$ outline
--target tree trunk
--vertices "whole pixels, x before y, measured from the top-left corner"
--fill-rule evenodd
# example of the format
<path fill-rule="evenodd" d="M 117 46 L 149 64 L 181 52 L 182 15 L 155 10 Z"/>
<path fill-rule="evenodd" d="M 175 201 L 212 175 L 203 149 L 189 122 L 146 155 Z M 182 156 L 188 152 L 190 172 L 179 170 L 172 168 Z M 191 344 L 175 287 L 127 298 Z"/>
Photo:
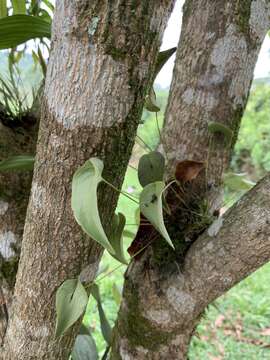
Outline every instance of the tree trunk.
<path fill-rule="evenodd" d="M 0 270 L 0 341 L 2 345 L 5 334 L 8 321 L 9 311 L 10 305 L 12 300 L 13 290 L 15 283 L 20 251 L 26 212 L 30 191 L 32 176 L 32 171 L 9 172 L 0 172 Z M 0 159 L 2 160 L 12 156 L 24 154 L 29 154 L 33 155 L 35 152 L 37 133 L 37 120 L 34 115 L 28 114 L 25 116 L 24 121 L 20 124 L 13 119 L 7 122 L 7 115 L 4 111 L 0 111 Z"/>
<path fill-rule="evenodd" d="M 199 224 L 190 222 L 190 216 L 185 216 L 180 205 L 178 214 L 172 218 L 166 218 L 166 224 L 176 248 L 175 254 L 165 246 L 163 238 L 149 247 L 140 260 L 134 260 L 126 272 L 123 298 L 115 328 L 111 359 L 185 359 L 190 341 L 201 315 L 207 305 L 265 262 L 270 259 L 269 238 L 269 177 L 267 177 L 228 214 L 225 219 L 218 219 L 214 226 L 223 225 L 221 231 L 209 229 L 210 236 L 206 230 L 202 236 L 198 236 L 214 218 L 213 214 L 220 206 L 220 190 L 223 172 L 229 163 L 231 150 L 236 140 L 241 118 L 247 100 L 254 69 L 262 42 L 270 25 L 270 3 L 262 0 L 250 1 L 233 1 L 187 0 L 184 7 L 182 28 L 165 120 L 165 126 L 162 138 L 164 150 L 169 158 L 168 171 L 169 179 L 178 160 L 187 160 L 204 161 L 206 169 L 193 184 L 187 185 L 184 194 L 192 206 L 195 198 L 199 208 L 207 199 L 207 214 L 201 214 L 201 227 L 198 233 L 190 233 L 194 245 L 186 244 L 188 226 Z"/>
<path fill-rule="evenodd" d="M 90 157 L 97 156 L 103 160 L 105 166 L 104 177 L 120 189 L 132 148 L 137 127 L 142 111 L 146 91 L 156 59 L 163 31 L 174 2 L 173 0 L 151 1 L 63 1 L 57 1 L 53 24 L 52 50 L 47 74 L 41 123 L 40 127 L 35 167 L 23 238 L 21 257 L 18 270 L 11 316 L 1 357 L 6 360 L 11 359 L 68 359 L 76 333 L 72 330 L 60 339 L 54 339 L 55 313 L 55 291 L 65 279 L 77 277 L 82 271 L 86 273 L 88 268 L 88 282 L 94 279 L 101 253 L 101 247 L 82 234 L 74 219 L 70 206 L 71 182 L 74 171 Z M 105 228 L 107 230 L 115 209 L 118 195 L 103 186 L 99 193 L 100 210 Z"/>
<path fill-rule="evenodd" d="M 149 360 L 186 359 L 189 343 L 202 314 L 209 304 L 251 273 L 270 260 L 270 173 L 249 192 L 229 211 L 225 214 L 222 225 L 215 235 L 210 231 L 205 231 L 190 248 L 183 264 L 174 263 L 175 271 L 170 268 L 161 269 L 154 261 L 153 251 L 149 248 L 140 261 L 134 261 L 129 267 L 125 275 L 125 282 L 122 302 L 114 334 L 114 339 L 111 359 L 145 359 Z"/>

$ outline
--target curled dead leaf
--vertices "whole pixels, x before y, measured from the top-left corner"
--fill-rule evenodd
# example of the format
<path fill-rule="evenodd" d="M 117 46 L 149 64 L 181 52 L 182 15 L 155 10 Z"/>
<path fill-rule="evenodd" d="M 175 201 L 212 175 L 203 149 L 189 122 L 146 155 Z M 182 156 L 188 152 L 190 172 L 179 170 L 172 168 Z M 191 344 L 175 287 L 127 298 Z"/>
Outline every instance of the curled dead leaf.
<path fill-rule="evenodd" d="M 204 167 L 204 163 L 190 160 L 183 160 L 185 161 L 178 162 L 177 166 L 176 164 L 175 178 L 179 181 L 183 183 L 194 180 L 199 174 L 200 172 Z"/>
<path fill-rule="evenodd" d="M 130 256 L 135 258 L 133 259 L 138 260 L 139 260 L 143 254 L 146 249 L 148 245 L 150 245 L 156 237 L 157 235 L 157 231 L 149 221 L 145 218 L 143 214 L 140 214 L 140 223 L 136 236 L 127 250 Z"/>

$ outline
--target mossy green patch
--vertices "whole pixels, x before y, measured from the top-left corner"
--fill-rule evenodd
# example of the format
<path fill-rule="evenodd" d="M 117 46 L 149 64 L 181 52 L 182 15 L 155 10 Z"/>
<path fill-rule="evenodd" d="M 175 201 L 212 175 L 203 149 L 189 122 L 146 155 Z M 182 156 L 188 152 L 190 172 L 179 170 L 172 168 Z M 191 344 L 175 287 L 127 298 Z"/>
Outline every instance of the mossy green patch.
<path fill-rule="evenodd" d="M 245 35 L 249 35 L 249 22 L 251 10 L 251 4 L 252 0 L 237 0 L 236 5 L 236 22 L 239 28 Z"/>
<path fill-rule="evenodd" d="M 125 290 L 125 300 L 127 304 L 127 313 L 120 312 L 120 316 L 118 320 L 119 324 L 118 329 L 121 337 L 130 339 L 128 340 L 134 347 L 141 346 L 146 349 L 153 351 L 163 344 L 167 344 L 175 335 L 174 333 L 169 333 L 161 330 L 157 327 L 155 327 L 151 324 L 149 320 L 142 316 L 142 312 L 139 306 L 139 294 L 135 284 L 133 284 L 131 280 L 126 283 Z"/>
<path fill-rule="evenodd" d="M 162 273 L 166 273 L 175 270 L 176 263 L 181 266 L 183 262 L 187 250 L 190 246 L 207 227 L 213 222 L 214 218 L 213 216 L 209 214 L 209 208 L 208 203 L 205 199 L 201 199 L 194 194 L 190 195 L 186 195 L 191 197 L 190 202 L 185 205 L 179 202 L 177 209 L 170 215 L 165 215 L 165 225 L 174 245 L 175 250 L 171 249 L 165 241 L 161 238 L 159 238 L 153 242 L 153 254 L 152 261 L 153 265 L 157 265 Z"/>
<path fill-rule="evenodd" d="M 125 58 L 127 54 L 127 51 L 124 49 L 118 48 L 112 45 L 108 44 L 106 47 L 106 53 L 112 56 L 112 58 L 116 61 L 123 61 Z"/>
<path fill-rule="evenodd" d="M 9 260 L 2 260 L 0 272 L 0 278 L 3 277 L 10 287 L 14 287 L 16 278 L 17 269 L 18 267 L 19 257 L 15 256 Z"/>

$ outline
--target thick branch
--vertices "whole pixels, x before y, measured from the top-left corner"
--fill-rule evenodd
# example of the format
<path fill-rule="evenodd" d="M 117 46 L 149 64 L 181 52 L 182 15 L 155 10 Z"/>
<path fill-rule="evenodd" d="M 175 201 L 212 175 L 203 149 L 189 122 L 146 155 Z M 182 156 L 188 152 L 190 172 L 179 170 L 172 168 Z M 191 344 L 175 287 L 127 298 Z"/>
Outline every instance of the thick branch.
<path fill-rule="evenodd" d="M 214 2 L 210 0 L 186 0 L 184 7 L 182 30 L 176 57 L 176 62 L 165 119 L 164 137 L 165 147 L 172 167 L 177 160 L 191 159 L 205 162 L 208 168 L 207 175 L 208 182 L 212 187 L 220 185 L 224 169 L 228 166 L 230 158 L 230 151 L 236 140 L 241 119 L 247 100 L 255 66 L 262 42 L 270 26 L 270 3 L 265 0 L 230 1 L 218 0 Z M 231 141 L 219 133 L 213 134 L 208 130 L 208 125 L 213 122 L 225 125 L 232 133 Z"/>
<path fill-rule="evenodd" d="M 0 295 L 0 338 L 2 343 L 7 325 L 8 314 L 12 298 L 20 252 L 22 236 L 32 177 L 32 172 L 1 172 L 0 175 L 0 286 L 1 290 Z M 29 124 L 24 123 L 14 126 L 15 120 L 11 119 L 9 123 L 5 122 L 6 126 L 0 123 L 0 160 L 5 159 L 11 156 L 25 154 L 34 154 L 37 134 L 37 126 L 36 122 Z M 4 122 L 5 113 L 3 109 L 0 118 Z M 32 115 L 30 120 L 34 120 Z"/>
<path fill-rule="evenodd" d="M 205 162 L 207 170 L 202 176 L 203 191 L 201 186 L 195 187 L 196 202 L 202 206 L 204 198 L 211 200 L 208 204 L 209 216 L 219 205 L 217 199 L 222 181 L 223 172 L 229 163 L 231 150 L 236 139 L 241 118 L 247 100 L 254 69 L 262 42 L 270 25 L 270 3 L 264 0 L 236 1 L 187 0 L 185 4 L 182 31 L 176 58 L 174 73 L 166 115 L 163 140 L 165 149 L 169 158 L 168 177 L 178 160 L 190 159 Z M 218 236 L 219 241 L 206 235 L 192 246 L 183 264 L 161 241 L 159 245 L 156 241 L 138 261 L 134 261 L 126 273 L 122 304 L 119 313 L 114 335 L 111 359 L 186 359 L 190 339 L 205 307 L 214 299 L 269 259 L 269 204 L 269 176 L 231 211 Z M 188 247 L 185 242 L 190 218 L 182 210 L 180 202 L 179 213 L 171 220 L 167 218 L 166 225 L 177 249 Z M 232 136 L 224 136 L 223 132 L 209 132 L 209 123 L 219 123 L 231 132 Z M 208 267 L 208 253 L 212 254 Z M 222 277 L 224 266 L 227 277 Z M 235 229 L 238 239 L 230 229 Z M 187 217 L 186 228 L 183 223 Z M 236 274 L 232 274 L 231 265 Z M 250 229 L 255 220 L 254 228 Z M 209 284 L 209 290 L 204 287 Z"/>
<path fill-rule="evenodd" d="M 20 263 L 16 281 L 13 310 L 5 340 L 5 348 L 4 359 L 68 359 L 75 335 L 72 331 L 59 340 L 54 340 L 55 314 L 55 291 L 65 279 L 77 277 L 90 263 L 88 282 L 92 280 L 95 275 L 101 252 L 100 247 L 81 233 L 75 221 L 70 207 L 71 185 L 72 176 L 77 168 L 93 155 L 104 160 L 105 170 L 104 177 L 120 189 L 130 156 L 138 123 L 141 115 L 146 91 L 151 73 L 153 69 L 165 25 L 173 4 L 173 0 L 152 1 L 78 1 L 62 0 L 57 2 L 53 25 L 52 49 L 47 73 L 43 109 L 31 195 L 26 218 Z M 105 229 L 108 229 L 116 206 L 117 194 L 103 187 L 100 192 L 100 207 Z"/>
<path fill-rule="evenodd" d="M 210 236 L 211 229 L 205 232 L 191 247 L 186 257 L 184 269 L 184 274 L 189 290 L 190 295 L 196 302 L 196 306 L 194 306 L 195 317 L 210 303 L 216 298 L 224 293 L 244 278 L 270 260 L 270 173 L 264 178 L 232 208 L 225 214 L 223 222 L 216 236 Z"/>

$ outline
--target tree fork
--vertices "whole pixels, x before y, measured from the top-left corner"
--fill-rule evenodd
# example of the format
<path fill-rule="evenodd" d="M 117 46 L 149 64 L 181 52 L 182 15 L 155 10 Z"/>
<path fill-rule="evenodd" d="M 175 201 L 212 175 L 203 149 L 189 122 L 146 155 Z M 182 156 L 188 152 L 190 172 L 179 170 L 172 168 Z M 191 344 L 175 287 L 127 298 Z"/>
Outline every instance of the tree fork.
<path fill-rule="evenodd" d="M 150 1 L 74 1 L 66 0 L 57 2 L 53 24 L 52 50 L 48 67 L 34 173 L 23 238 L 21 257 L 15 287 L 15 294 L 8 328 L 1 357 L 6 360 L 12 359 L 68 359 L 76 333 L 72 331 L 59 340 L 54 338 L 55 310 L 55 291 L 65 279 L 88 273 L 88 282 L 94 279 L 102 250 L 99 246 L 81 233 L 70 208 L 71 178 L 76 169 L 92 156 L 97 156 L 103 160 L 105 165 L 104 177 L 120 189 L 130 156 L 138 123 L 141 116 L 146 91 L 157 56 L 164 28 L 173 5 L 174 0 Z M 99 193 L 100 212 L 106 230 L 115 210 L 118 195 L 110 191 L 104 186 Z"/>
<path fill-rule="evenodd" d="M 270 26 L 270 5 L 268 1 L 258 0 L 242 2 L 234 1 L 219 1 L 187 0 L 184 7 L 182 29 L 166 113 L 163 134 L 164 148 L 169 159 L 168 176 L 169 178 L 177 162 L 186 159 L 205 162 L 208 171 L 200 177 L 206 183 L 205 191 L 202 195 L 208 199 L 211 213 L 220 206 L 219 195 L 223 172 L 229 163 L 231 151 L 237 137 L 239 125 L 247 100 L 255 66 L 262 42 Z M 269 175 L 261 182 L 227 214 L 220 232 L 213 238 L 209 237 L 207 231 L 195 241 L 188 251 L 182 264 L 175 262 L 174 272 L 171 265 L 162 267 L 154 263 L 155 249 L 150 247 L 140 260 L 132 262 L 126 273 L 123 298 L 115 328 L 111 359 L 115 360 L 128 358 L 132 360 L 157 359 L 186 359 L 189 343 L 195 328 L 206 306 L 217 297 L 221 295 L 239 281 L 270 259 L 268 226 L 269 218 Z M 219 262 L 226 270 L 224 276 L 217 270 Z M 254 230 L 249 234 L 244 230 L 248 223 Z M 260 199 L 264 205 L 261 209 L 256 199 L 262 191 Z M 253 218 L 251 208 L 256 205 L 256 215 Z M 246 238 L 253 246 L 245 247 Z M 237 236 L 230 231 L 230 226 L 237 231 Z M 228 271 L 232 266 L 237 276 Z M 257 235 L 261 233 L 260 240 L 256 243 Z M 257 224 L 260 215 L 263 219 Z M 241 263 L 241 272 L 237 271 Z M 243 218 L 246 213 L 247 223 Z"/>

